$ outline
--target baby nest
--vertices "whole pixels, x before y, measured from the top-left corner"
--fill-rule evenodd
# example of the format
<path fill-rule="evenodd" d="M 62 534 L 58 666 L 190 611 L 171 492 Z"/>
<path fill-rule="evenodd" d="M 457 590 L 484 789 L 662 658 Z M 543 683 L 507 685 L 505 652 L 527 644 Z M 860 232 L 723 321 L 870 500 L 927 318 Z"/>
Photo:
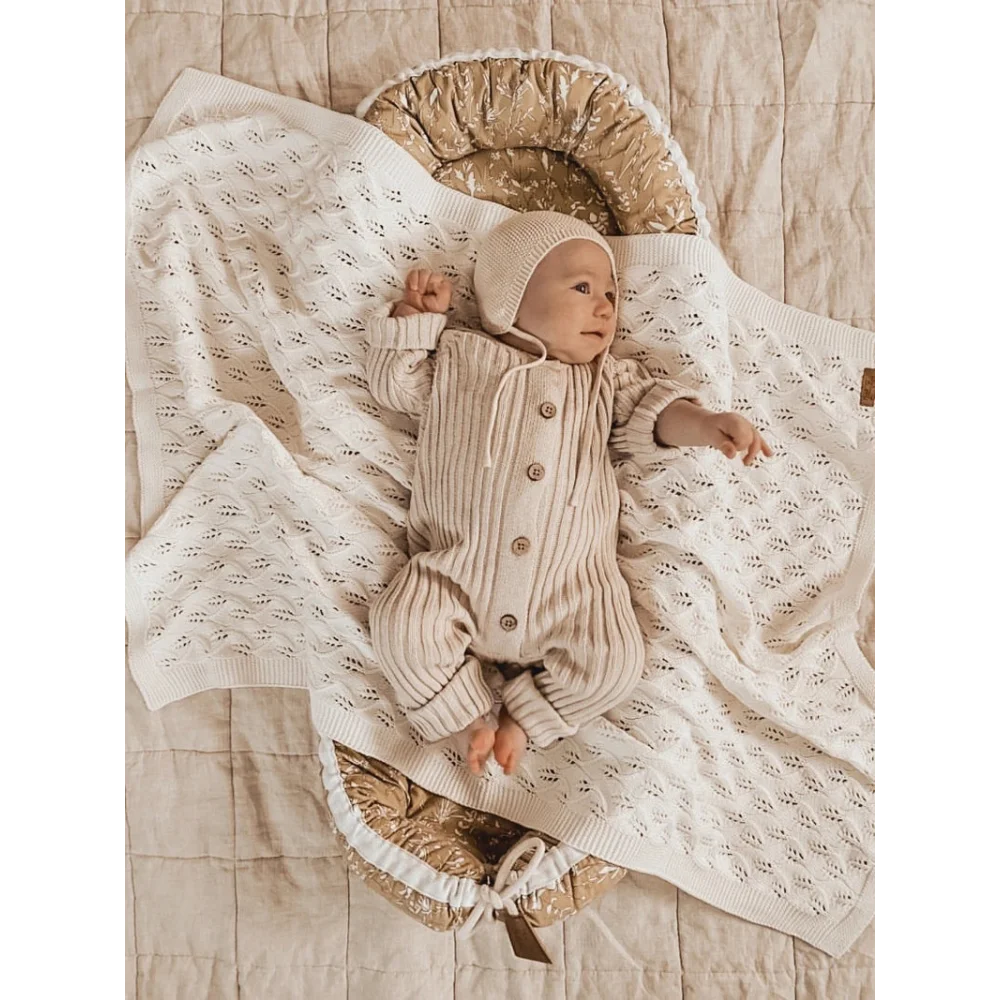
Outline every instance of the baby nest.
<path fill-rule="evenodd" d="M 550 52 L 492 51 L 440 60 L 403 73 L 361 102 L 355 113 L 397 142 L 442 184 L 519 211 L 549 209 L 579 217 L 606 235 L 664 232 L 709 235 L 704 210 L 682 152 L 665 127 L 657 109 L 634 86 L 608 68 L 579 57 Z"/>
<path fill-rule="evenodd" d="M 402 73 L 363 100 L 355 113 L 400 144 L 443 185 L 521 211 L 549 209 L 579 217 L 607 235 L 671 232 L 707 236 L 708 228 L 693 180 L 681 152 L 653 106 L 621 76 L 584 58 L 553 52 L 488 51 L 446 58 Z M 530 926 L 547 926 L 571 915 L 616 885 L 627 870 L 579 851 L 547 835 L 428 792 L 394 768 L 325 738 L 321 745 L 324 783 L 335 826 L 344 844 L 349 867 L 375 891 L 429 927 L 444 931 L 463 924 L 466 933 L 488 909 L 519 913 Z"/>
<path fill-rule="evenodd" d="M 495 815 L 461 805 L 445 797 L 428 792 L 394 768 L 325 738 L 320 746 L 324 783 L 336 830 L 345 848 L 349 869 L 390 902 L 433 929 L 445 931 L 466 924 L 483 897 L 482 886 L 496 883 L 498 870 L 507 858 L 513 878 L 524 872 L 529 856 L 525 846 L 536 837 L 546 847 L 538 868 L 510 894 L 512 907 L 533 927 L 547 926 L 571 915 L 621 881 L 627 871 Z"/>

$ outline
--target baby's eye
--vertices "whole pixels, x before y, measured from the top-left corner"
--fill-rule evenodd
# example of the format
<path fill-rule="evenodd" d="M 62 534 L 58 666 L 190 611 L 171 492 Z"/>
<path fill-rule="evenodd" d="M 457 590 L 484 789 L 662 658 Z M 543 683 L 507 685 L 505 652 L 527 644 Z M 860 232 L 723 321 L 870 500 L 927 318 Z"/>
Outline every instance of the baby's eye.
<path fill-rule="evenodd" d="M 590 287 L 588 282 L 582 282 L 574 285 L 574 290 L 578 289 L 583 288 L 584 290 L 583 294 L 589 294 Z"/>
<path fill-rule="evenodd" d="M 606 293 L 606 294 L 610 302 L 613 304 L 615 303 L 615 297 L 614 293 L 610 292 Z"/>

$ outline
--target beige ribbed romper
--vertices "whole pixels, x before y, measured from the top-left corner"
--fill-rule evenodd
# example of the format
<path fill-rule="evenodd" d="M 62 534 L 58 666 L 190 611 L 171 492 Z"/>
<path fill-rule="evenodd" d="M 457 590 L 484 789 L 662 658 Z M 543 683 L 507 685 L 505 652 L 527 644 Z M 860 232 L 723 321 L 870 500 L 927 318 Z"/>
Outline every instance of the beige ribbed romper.
<path fill-rule="evenodd" d="M 596 401 L 595 427 L 584 433 L 595 366 L 546 360 L 524 369 L 534 356 L 477 331 L 447 328 L 445 315 L 428 313 L 400 318 L 377 315 L 369 320 L 367 373 L 372 393 L 379 403 L 418 421 L 418 445 L 408 525 L 410 560 L 369 609 L 374 651 L 411 723 L 430 742 L 457 732 L 491 709 L 493 698 L 482 672 L 482 662 L 534 665 L 503 685 L 503 704 L 533 742 L 542 747 L 571 734 L 624 699 L 640 679 L 644 662 L 644 646 L 626 583 L 615 561 L 620 498 L 607 443 L 640 461 L 674 451 L 657 446 L 652 433 L 657 414 L 676 398 L 696 398 L 685 386 L 652 377 L 640 363 L 606 358 Z M 489 407 L 502 375 L 516 367 L 500 396 L 488 466 Z"/>

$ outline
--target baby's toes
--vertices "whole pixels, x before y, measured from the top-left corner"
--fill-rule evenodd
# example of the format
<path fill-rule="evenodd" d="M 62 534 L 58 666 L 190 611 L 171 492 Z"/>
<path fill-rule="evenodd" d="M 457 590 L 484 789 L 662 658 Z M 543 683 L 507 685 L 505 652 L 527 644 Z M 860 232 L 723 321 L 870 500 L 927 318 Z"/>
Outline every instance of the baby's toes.
<path fill-rule="evenodd" d="M 495 734 L 491 727 L 482 727 L 473 731 L 469 738 L 469 743 L 466 756 L 467 762 L 474 773 L 481 774 L 494 744 Z"/>
<path fill-rule="evenodd" d="M 520 727 L 502 724 L 497 734 L 494 752 L 496 758 L 506 774 L 510 775 L 515 771 L 525 750 L 526 738 Z"/>
<path fill-rule="evenodd" d="M 509 775 L 514 773 L 518 768 L 524 752 L 524 747 L 519 744 L 515 744 L 511 749 L 504 767 L 505 774 Z"/>
<path fill-rule="evenodd" d="M 470 746 L 467 756 L 467 762 L 471 770 L 478 775 L 483 773 L 484 766 L 488 755 L 488 751 L 476 750 Z"/>

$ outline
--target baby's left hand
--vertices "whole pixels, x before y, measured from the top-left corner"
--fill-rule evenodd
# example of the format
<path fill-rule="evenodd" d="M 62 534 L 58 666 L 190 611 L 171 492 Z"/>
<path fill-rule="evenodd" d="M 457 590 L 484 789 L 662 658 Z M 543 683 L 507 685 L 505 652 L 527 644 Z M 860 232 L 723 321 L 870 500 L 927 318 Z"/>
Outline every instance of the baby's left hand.
<path fill-rule="evenodd" d="M 743 461 L 744 466 L 750 466 L 759 453 L 772 458 L 773 452 L 753 425 L 736 412 L 705 413 L 703 426 L 707 436 L 706 444 L 719 450 L 730 459 L 736 458 L 740 452 L 746 451 Z"/>

